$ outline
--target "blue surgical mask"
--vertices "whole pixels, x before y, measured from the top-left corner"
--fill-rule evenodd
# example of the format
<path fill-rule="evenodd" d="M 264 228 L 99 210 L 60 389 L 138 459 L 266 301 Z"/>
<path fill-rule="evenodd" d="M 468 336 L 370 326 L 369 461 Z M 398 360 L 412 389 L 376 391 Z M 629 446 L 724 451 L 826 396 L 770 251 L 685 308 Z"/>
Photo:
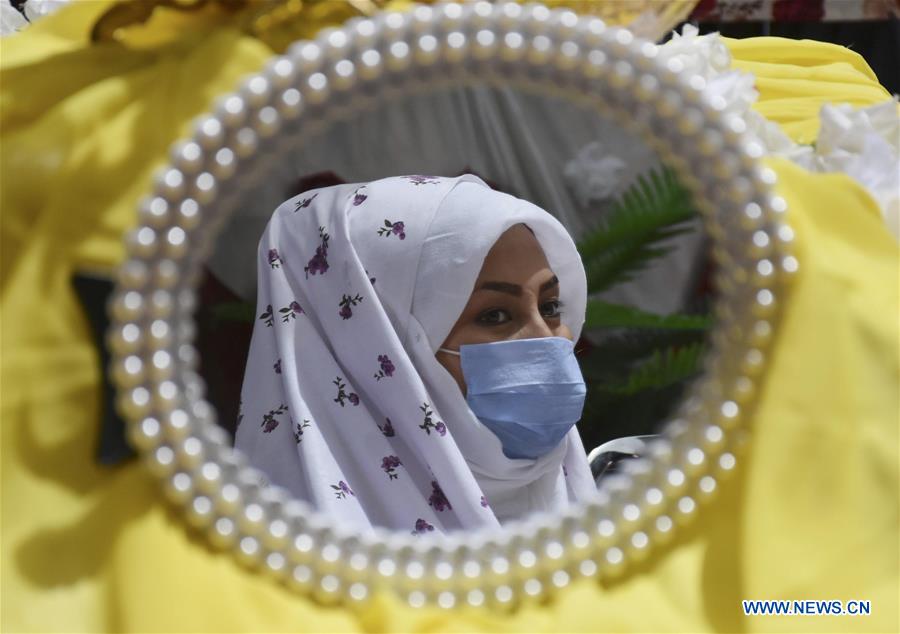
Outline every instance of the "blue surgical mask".
<path fill-rule="evenodd" d="M 586 393 L 586 387 L 574 351 L 574 343 L 563 337 L 546 337 L 533 339 L 519 339 L 481 344 L 461 345 L 460 352 L 439 348 L 444 352 L 460 356 L 463 375 L 466 383 L 468 405 L 481 422 L 500 438 L 505 456 L 515 459 L 535 459 L 552 451 L 581 417 Z"/>

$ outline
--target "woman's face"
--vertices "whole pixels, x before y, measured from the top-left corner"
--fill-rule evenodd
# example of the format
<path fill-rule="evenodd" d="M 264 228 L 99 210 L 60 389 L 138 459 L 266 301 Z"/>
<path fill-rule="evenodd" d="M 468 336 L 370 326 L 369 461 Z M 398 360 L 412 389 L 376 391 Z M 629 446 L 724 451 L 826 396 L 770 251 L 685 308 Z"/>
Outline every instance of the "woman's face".
<path fill-rule="evenodd" d="M 559 302 L 559 284 L 536 238 L 524 224 L 518 224 L 507 230 L 497 241 L 488 253 L 475 284 L 474 290 L 459 318 L 441 347 L 458 352 L 461 345 L 493 342 L 507 340 L 557 336 L 572 339 L 572 332 L 561 323 L 561 306 Z M 464 395 L 466 390 L 459 357 L 440 351 L 435 356 L 455 379 Z"/>

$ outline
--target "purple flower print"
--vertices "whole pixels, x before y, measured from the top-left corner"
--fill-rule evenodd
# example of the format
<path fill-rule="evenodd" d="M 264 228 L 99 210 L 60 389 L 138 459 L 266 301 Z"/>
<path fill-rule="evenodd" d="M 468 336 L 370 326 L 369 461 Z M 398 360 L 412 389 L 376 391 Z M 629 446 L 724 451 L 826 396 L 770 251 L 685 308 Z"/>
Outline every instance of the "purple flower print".
<path fill-rule="evenodd" d="M 423 423 L 418 426 L 430 435 L 433 428 L 441 436 L 446 436 L 446 427 L 444 423 L 440 421 L 436 423 L 432 420 L 433 414 L 428 403 L 424 403 L 420 408 L 424 413 L 424 418 Z"/>
<path fill-rule="evenodd" d="M 564 476 L 567 477 L 568 475 L 568 471 L 565 465 L 562 465 L 562 468 Z"/>
<path fill-rule="evenodd" d="M 297 444 L 301 444 L 303 433 L 303 429 L 310 426 L 309 421 L 304 418 L 302 423 L 297 423 L 294 430 L 293 434 Z"/>
<path fill-rule="evenodd" d="M 490 507 L 489 506 L 488 502 L 485 496 L 481 496 L 480 503 L 482 507 L 486 508 Z"/>
<path fill-rule="evenodd" d="M 380 369 L 378 373 L 374 374 L 374 378 L 379 381 L 383 378 L 388 377 L 392 377 L 395 370 L 395 367 L 387 355 L 378 355 L 377 359 L 380 364 Z"/>
<path fill-rule="evenodd" d="M 384 457 L 382 461 L 381 467 L 389 477 L 392 480 L 398 478 L 398 474 L 394 471 L 403 464 L 402 463 L 397 456 L 390 455 Z"/>
<path fill-rule="evenodd" d="M 436 184 L 440 182 L 440 178 L 432 176 L 424 175 L 409 175 L 401 177 L 411 181 L 414 185 L 431 184 Z"/>
<path fill-rule="evenodd" d="M 351 306 L 355 306 L 361 302 L 364 298 L 357 293 L 354 297 L 344 294 L 339 304 L 341 307 L 338 314 L 345 320 L 349 319 L 352 315 Z"/>
<path fill-rule="evenodd" d="M 269 250 L 268 255 L 268 262 L 272 269 L 279 268 L 283 261 L 277 250 L 273 248 Z"/>
<path fill-rule="evenodd" d="M 354 191 L 353 206 L 358 206 L 362 204 L 367 198 L 366 194 L 359 193 L 363 187 L 358 188 Z"/>
<path fill-rule="evenodd" d="M 378 235 L 381 236 L 388 237 L 392 235 L 397 235 L 401 241 L 406 238 L 404 222 L 401 221 L 395 222 L 385 219 L 384 226 L 377 230 Z"/>
<path fill-rule="evenodd" d="M 272 305 L 270 304 L 266 306 L 266 311 L 259 316 L 259 320 L 264 320 L 265 325 L 268 327 L 272 327 L 274 319 Z"/>
<path fill-rule="evenodd" d="M 384 426 L 378 425 L 379 428 L 383 435 L 387 437 L 392 437 L 396 434 L 389 418 L 385 418 L 386 422 Z"/>
<path fill-rule="evenodd" d="M 297 315 L 306 313 L 297 301 L 293 301 L 287 306 L 279 309 L 279 313 L 281 314 L 283 323 L 287 323 L 291 320 L 296 318 Z"/>
<path fill-rule="evenodd" d="M 344 481 L 340 480 L 337 485 L 330 485 L 332 489 L 334 489 L 336 493 L 336 497 L 340 499 L 344 499 L 348 494 L 355 496 L 355 494 L 350 488 L 348 484 Z"/>
<path fill-rule="evenodd" d="M 338 386 L 338 395 L 333 401 L 339 403 L 343 408 L 345 399 L 350 401 L 352 405 L 356 406 L 359 404 L 360 400 L 357 394 L 352 392 L 346 393 L 346 386 L 339 375 L 333 383 Z"/>
<path fill-rule="evenodd" d="M 301 209 L 308 207 L 311 203 L 317 196 L 318 192 L 311 196 L 303 199 L 297 203 L 295 208 L 293 213 L 295 213 Z"/>
<path fill-rule="evenodd" d="M 273 368 L 276 374 L 281 374 L 282 372 L 282 361 L 280 357 L 273 365 Z"/>
<path fill-rule="evenodd" d="M 427 532 L 433 531 L 434 529 L 433 525 L 429 524 L 426 520 L 420 518 L 415 521 L 415 528 L 412 532 L 412 535 L 418 535 Z"/>
<path fill-rule="evenodd" d="M 283 404 L 276 409 L 271 410 L 263 416 L 263 420 L 261 424 L 264 433 L 271 433 L 281 422 L 275 417 L 286 413 L 288 407 Z"/>
<path fill-rule="evenodd" d="M 329 236 L 325 231 L 323 227 L 319 226 L 320 244 L 316 249 L 316 253 L 309 261 L 307 265 L 304 269 L 307 280 L 310 274 L 323 274 L 328 270 L 329 266 L 327 260 L 327 255 Z"/>
<path fill-rule="evenodd" d="M 429 505 L 433 507 L 435 510 L 440 512 L 446 509 L 452 510 L 452 507 L 438 483 L 435 481 L 431 482 L 433 491 L 429 499 Z"/>
<path fill-rule="evenodd" d="M 370 283 L 374 286 L 376 279 L 375 277 L 369 277 L 369 279 Z M 365 271 L 367 276 L 370 275 L 367 269 Z"/>

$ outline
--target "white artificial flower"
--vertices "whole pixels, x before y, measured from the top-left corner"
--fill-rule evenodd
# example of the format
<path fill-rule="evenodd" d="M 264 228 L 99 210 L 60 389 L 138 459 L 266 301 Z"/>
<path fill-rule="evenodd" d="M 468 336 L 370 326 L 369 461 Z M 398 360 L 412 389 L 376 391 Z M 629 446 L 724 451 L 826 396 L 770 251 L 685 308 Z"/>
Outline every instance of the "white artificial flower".
<path fill-rule="evenodd" d="M 17 32 L 28 26 L 29 22 L 25 18 L 19 11 L 12 6 L 9 0 L 0 0 L 0 36 L 6 36 Z"/>
<path fill-rule="evenodd" d="M 706 99 L 722 97 L 726 105 L 724 114 L 742 117 L 746 125 L 746 137 L 760 141 L 766 154 L 784 157 L 812 172 L 843 172 L 862 184 L 878 203 L 890 231 L 900 240 L 900 119 L 895 98 L 867 108 L 855 109 L 848 104 L 824 104 L 820 112 L 821 126 L 815 146 L 797 144 L 781 130 L 779 126 L 751 108 L 759 97 L 754 85 L 755 77 L 750 73 L 729 69 L 732 57 L 717 33 L 700 36 L 697 28 L 689 24 L 683 27 L 681 34 L 673 33 L 672 39 L 659 47 L 659 58 L 664 62 L 674 58 L 680 59 L 687 73 L 699 74 L 707 81 L 703 92 Z"/>
<path fill-rule="evenodd" d="M 626 168 L 626 162 L 612 153 L 600 141 L 594 141 L 584 146 L 573 159 L 567 162 L 564 169 L 564 177 L 581 205 L 585 207 L 591 203 L 601 201 L 612 197 L 621 181 Z"/>
<path fill-rule="evenodd" d="M 42 17 L 53 13 L 71 1 L 69 0 L 26 0 L 24 7 L 25 14 L 30 21 L 34 21 Z"/>
<path fill-rule="evenodd" d="M 865 142 L 863 135 L 873 134 L 892 146 L 894 152 L 900 153 L 900 118 L 898 114 L 894 98 L 866 108 L 855 109 L 848 104 L 825 104 L 820 112 L 821 128 L 816 144 L 818 153 L 829 154 L 839 150 L 851 152 L 861 152 Z"/>
<path fill-rule="evenodd" d="M 731 64 L 731 55 L 718 33 L 713 33 L 701 36 L 697 27 L 690 24 L 685 24 L 681 33 L 673 32 L 671 39 L 659 47 L 658 57 L 663 61 L 667 61 L 671 59 L 680 59 L 688 73 L 696 73 L 708 79 L 728 70 Z"/>
<path fill-rule="evenodd" d="M 884 102 L 865 108 L 855 109 L 849 104 L 824 104 L 820 112 L 821 125 L 813 156 L 815 172 L 845 172 L 866 188 L 879 205 L 886 223 L 894 236 L 900 239 L 900 117 L 895 97 Z"/>

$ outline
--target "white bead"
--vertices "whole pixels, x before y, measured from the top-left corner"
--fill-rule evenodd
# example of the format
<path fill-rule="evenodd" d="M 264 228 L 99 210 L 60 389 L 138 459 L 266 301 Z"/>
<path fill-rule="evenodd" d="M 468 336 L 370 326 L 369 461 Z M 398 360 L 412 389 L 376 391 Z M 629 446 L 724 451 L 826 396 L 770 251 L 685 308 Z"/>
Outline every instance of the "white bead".
<path fill-rule="evenodd" d="M 114 296 L 110 305 L 114 318 L 120 321 L 136 321 L 143 315 L 145 308 L 144 303 L 144 299 L 141 293 L 131 290 L 132 291 L 119 292 Z"/>
<path fill-rule="evenodd" d="M 435 13 L 433 7 L 426 5 L 418 5 L 413 8 L 410 23 L 411 28 L 413 32 L 419 35 L 432 32 L 434 28 Z"/>
<path fill-rule="evenodd" d="M 551 55 L 552 41 L 547 37 L 543 35 L 537 35 L 531 40 L 527 55 L 527 59 L 534 65 L 541 65 L 545 64 Z"/>
<path fill-rule="evenodd" d="M 286 56 L 280 56 L 269 61 L 265 66 L 264 72 L 269 80 L 271 85 L 274 90 L 282 90 L 291 86 L 295 83 L 298 72 L 296 63 L 290 58 Z"/>
<path fill-rule="evenodd" d="M 126 287 L 143 287 L 148 281 L 148 269 L 146 264 L 140 260 L 132 259 L 124 262 L 117 271 L 116 278 L 118 283 Z"/>
<path fill-rule="evenodd" d="M 203 151 L 199 144 L 191 140 L 177 142 L 170 153 L 170 158 L 174 166 L 179 169 L 185 174 L 192 175 L 198 172 L 202 168 L 204 157 Z"/>
<path fill-rule="evenodd" d="M 236 157 L 233 151 L 228 148 L 220 148 L 215 154 L 212 162 L 210 166 L 211 173 L 218 179 L 228 179 L 234 174 L 236 167 Z"/>
<path fill-rule="evenodd" d="M 394 72 L 401 72 L 407 69 L 410 65 L 412 57 L 410 47 L 404 42 L 394 42 L 388 48 L 386 56 L 386 64 L 389 69 Z"/>
<path fill-rule="evenodd" d="M 148 414 L 150 407 L 150 392 L 144 387 L 140 386 L 132 389 L 122 392 L 118 400 L 119 406 L 119 410 L 124 414 L 126 418 L 133 419 L 140 418 Z"/>
<path fill-rule="evenodd" d="M 179 504 L 183 503 L 190 498 L 193 492 L 193 483 L 190 475 L 183 471 L 178 471 L 164 481 L 163 485 L 164 491 L 167 497 L 174 502 Z"/>
<path fill-rule="evenodd" d="M 267 138 L 271 137 L 279 131 L 281 122 L 277 110 L 271 106 L 265 106 L 258 112 L 253 121 L 254 127 L 262 138 Z"/>
<path fill-rule="evenodd" d="M 185 231 L 180 227 L 176 226 L 171 228 L 166 232 L 165 243 L 165 251 L 168 256 L 177 260 L 185 256 L 187 249 L 187 239 Z"/>
<path fill-rule="evenodd" d="M 317 72 L 310 75 L 306 80 L 302 88 L 303 94 L 308 102 L 314 104 L 319 104 L 325 101 L 330 92 L 329 83 L 325 74 Z"/>
<path fill-rule="evenodd" d="M 126 388 L 133 387 L 143 382 L 146 376 L 144 370 L 144 365 L 139 356 L 135 355 L 130 355 L 112 365 L 112 375 L 116 385 L 120 388 Z M 115 349 L 120 346 L 114 346 Z"/>
<path fill-rule="evenodd" d="M 467 51 L 466 47 L 467 41 L 465 36 L 462 32 L 454 31 L 446 35 L 444 50 L 444 57 L 452 63 L 456 63 L 462 60 L 466 55 Z"/>
<path fill-rule="evenodd" d="M 147 456 L 146 462 L 152 473 L 158 476 L 163 477 L 167 476 L 175 470 L 175 455 L 171 448 L 166 445 L 159 445 L 152 453 Z"/>
<path fill-rule="evenodd" d="M 211 524 L 207 532 L 207 534 L 214 546 L 222 549 L 231 547 L 236 543 L 237 533 L 236 527 L 233 521 L 227 517 L 218 517 Z"/>
<path fill-rule="evenodd" d="M 275 106 L 285 120 L 289 120 L 297 118 L 303 111 L 303 100 L 301 92 L 296 88 L 288 88 L 279 94 L 275 101 Z"/>
<path fill-rule="evenodd" d="M 147 451 L 158 445 L 161 439 L 161 428 L 158 421 L 152 417 L 146 417 L 139 422 L 128 426 L 128 438 L 130 443 L 138 449 L 143 451 Z"/>
<path fill-rule="evenodd" d="M 299 76 L 305 76 L 310 74 L 319 70 L 323 62 L 324 55 L 321 46 L 317 43 L 306 41 L 302 41 L 292 45 L 288 50 L 287 55 L 295 64 Z"/>
<path fill-rule="evenodd" d="M 469 13 L 468 22 L 477 27 L 482 27 L 489 24 L 495 16 L 495 7 L 492 3 L 485 0 L 476 0 L 478 1 L 468 3 L 464 5 L 464 9 L 467 9 Z"/>
<path fill-rule="evenodd" d="M 343 59 L 334 64 L 331 75 L 336 89 L 344 91 L 352 87 L 356 82 L 356 67 L 349 59 Z"/>
<path fill-rule="evenodd" d="M 201 205 L 206 205 L 212 202 L 217 194 L 218 190 L 215 177 L 210 172 L 201 172 L 194 180 L 191 192 L 192 197 Z"/>
<path fill-rule="evenodd" d="M 206 528 L 215 518 L 211 501 L 207 496 L 199 495 L 192 499 L 187 506 L 186 511 L 187 522 L 196 528 Z"/>
<path fill-rule="evenodd" d="M 256 132 L 248 127 L 239 129 L 235 135 L 233 149 L 240 158 L 248 158 L 252 156 L 257 152 L 259 143 L 259 138 Z"/>
<path fill-rule="evenodd" d="M 373 20 L 367 19 L 355 19 L 347 22 L 346 28 L 349 30 L 350 35 L 358 48 L 366 48 L 372 46 L 375 42 L 377 33 L 376 26 Z"/>
<path fill-rule="evenodd" d="M 575 67 L 580 60 L 581 50 L 575 42 L 571 41 L 564 41 L 560 46 L 555 61 L 558 68 L 562 70 L 569 70 Z"/>
<path fill-rule="evenodd" d="M 240 89 L 240 93 L 251 109 L 257 109 L 267 104 L 272 91 L 272 87 L 268 79 L 261 75 L 254 75 L 241 82 Z"/>
<path fill-rule="evenodd" d="M 201 116 L 195 123 L 194 128 L 194 137 L 196 141 L 202 148 L 211 149 L 221 146 L 224 139 L 224 129 L 222 123 L 217 117 L 210 115 Z"/>
<path fill-rule="evenodd" d="M 437 61 L 439 52 L 439 44 L 437 38 L 429 34 L 421 36 L 417 39 L 413 54 L 417 62 L 423 66 L 429 66 L 433 64 Z"/>
<path fill-rule="evenodd" d="M 158 196 L 147 197 L 142 200 L 139 209 L 139 221 L 144 224 L 154 227 L 161 227 L 171 222 L 169 201 L 164 197 L 157 195 Z M 145 232 L 145 241 L 149 239 Z M 161 177 L 162 173 L 157 176 Z"/>
<path fill-rule="evenodd" d="M 594 17 L 589 17 L 580 21 L 576 27 L 576 31 L 587 47 L 595 47 L 603 44 L 603 37 L 606 32 L 607 28 L 605 23 L 602 19 Z"/>
<path fill-rule="evenodd" d="M 500 48 L 500 56 L 504 61 L 509 62 L 519 61 L 526 52 L 525 40 L 522 34 L 515 31 L 504 34 Z"/>

